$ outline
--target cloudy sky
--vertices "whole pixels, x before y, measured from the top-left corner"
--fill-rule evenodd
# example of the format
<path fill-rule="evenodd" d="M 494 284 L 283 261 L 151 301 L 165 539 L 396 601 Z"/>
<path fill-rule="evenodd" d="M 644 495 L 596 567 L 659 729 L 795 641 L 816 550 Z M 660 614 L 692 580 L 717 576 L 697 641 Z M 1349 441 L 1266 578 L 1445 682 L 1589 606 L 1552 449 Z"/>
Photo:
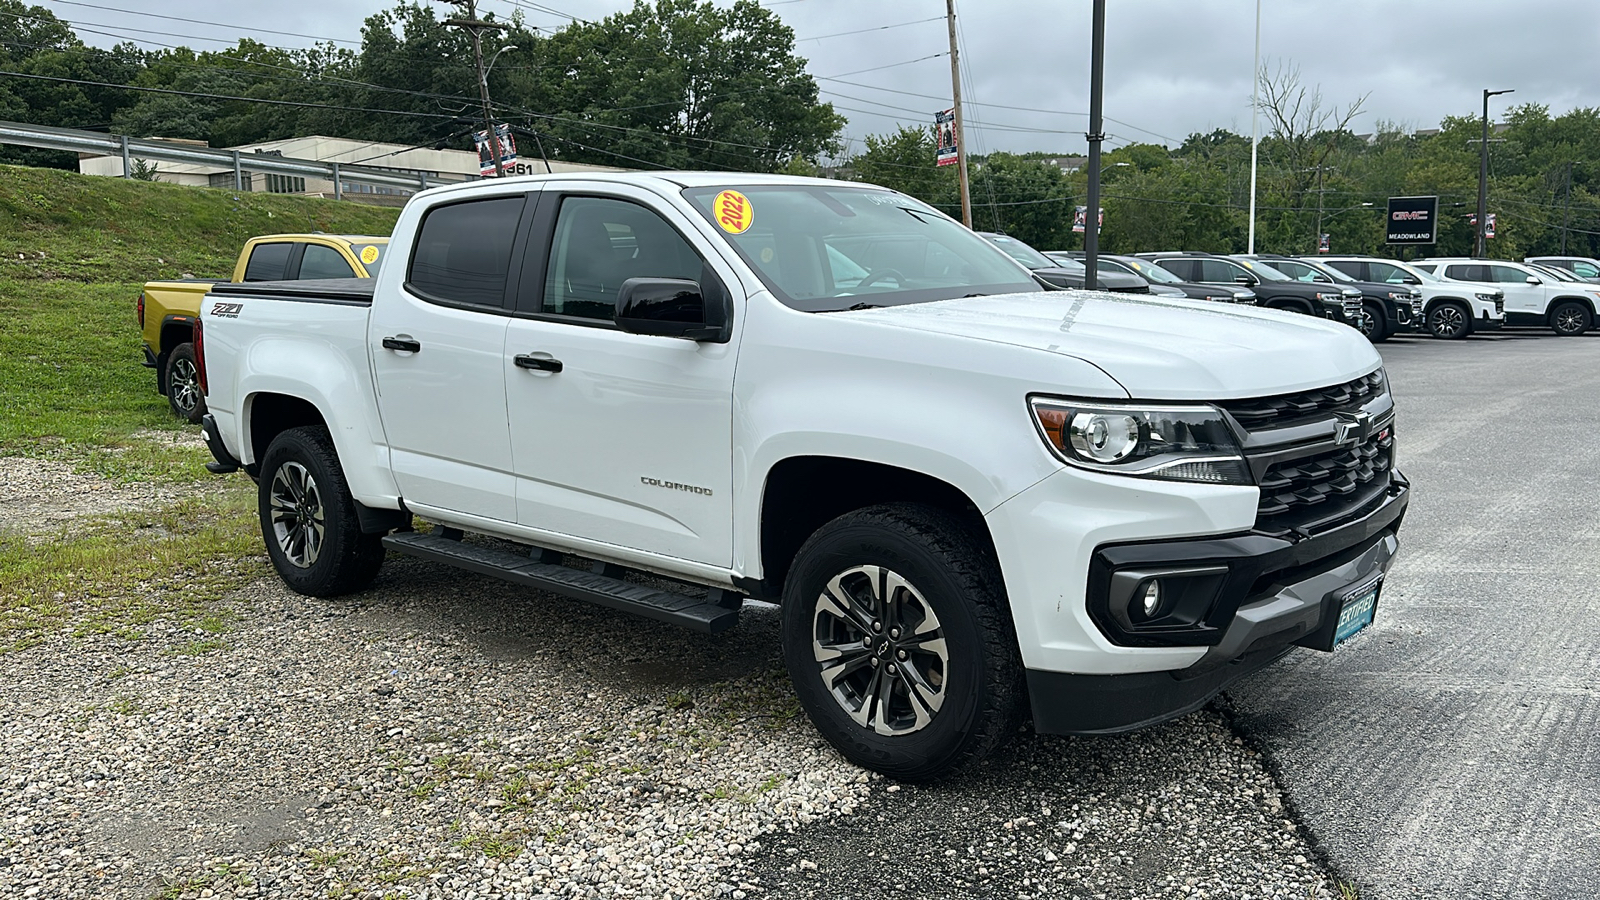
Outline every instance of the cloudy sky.
<path fill-rule="evenodd" d="M 1305 83 L 1320 87 L 1327 102 L 1341 107 L 1368 94 L 1354 130 L 1368 132 L 1381 120 L 1409 127 L 1433 127 L 1443 115 L 1477 114 L 1481 89 L 1515 88 L 1516 94 L 1492 100 L 1492 111 L 1512 102 L 1546 104 L 1555 113 L 1600 102 L 1600 0 L 1262 0 L 1261 54 L 1265 65 L 1299 65 Z M 1105 110 L 1113 146 L 1141 140 L 1171 145 L 1188 134 L 1223 127 L 1248 135 L 1255 6 L 1253 0 L 1112 0 L 1108 14 Z M 970 146 L 975 150 L 1083 152 L 1089 77 L 1090 0 L 963 0 L 957 4 Z M 925 123 L 949 101 L 950 75 L 943 0 L 761 0 L 796 31 L 798 49 L 830 101 L 849 118 L 849 138 L 891 130 L 899 123 Z M 392 0 L 275 0 L 271 3 L 204 0 L 34 0 L 79 26 L 84 41 L 107 46 L 124 38 L 216 50 L 243 35 L 280 46 L 303 47 L 314 37 L 358 43 L 363 18 L 392 4 Z M 556 29 L 576 17 L 593 20 L 626 8 L 632 0 L 480 0 L 480 9 L 507 17 L 520 9 L 531 25 Z"/>

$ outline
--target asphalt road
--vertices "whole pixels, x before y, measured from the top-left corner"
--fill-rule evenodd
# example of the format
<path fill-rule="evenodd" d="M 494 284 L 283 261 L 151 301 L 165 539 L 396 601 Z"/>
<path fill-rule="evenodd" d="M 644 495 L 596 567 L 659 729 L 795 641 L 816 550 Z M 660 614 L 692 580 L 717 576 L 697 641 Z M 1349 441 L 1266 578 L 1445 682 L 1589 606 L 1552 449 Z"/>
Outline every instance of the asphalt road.
<path fill-rule="evenodd" d="M 1290 804 L 1335 872 L 1358 886 L 1362 900 L 1448 898 L 1592 898 L 1600 895 L 1600 490 L 1600 335 L 1561 339 L 1546 331 L 1525 330 L 1455 343 L 1400 338 L 1381 347 L 1398 401 L 1399 468 L 1414 482 L 1413 502 L 1402 530 L 1402 554 L 1384 589 L 1374 626 L 1335 654 L 1296 653 L 1229 692 L 1237 726 L 1272 759 Z"/>

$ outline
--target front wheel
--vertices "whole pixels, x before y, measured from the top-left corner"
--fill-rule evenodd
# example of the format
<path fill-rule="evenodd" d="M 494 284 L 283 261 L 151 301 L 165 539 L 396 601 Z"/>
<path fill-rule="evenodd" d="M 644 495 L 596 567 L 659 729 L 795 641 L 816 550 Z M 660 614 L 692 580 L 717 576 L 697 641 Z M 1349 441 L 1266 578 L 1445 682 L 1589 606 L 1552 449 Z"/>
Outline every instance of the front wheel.
<path fill-rule="evenodd" d="M 175 415 L 191 423 L 197 424 L 201 422 L 206 412 L 205 400 L 200 384 L 198 364 L 193 343 L 178 344 L 169 354 L 166 366 L 166 391 L 170 407 Z"/>
<path fill-rule="evenodd" d="M 1584 304 L 1574 301 L 1566 301 L 1556 306 L 1550 316 L 1551 326 L 1558 336 L 1574 336 L 1581 335 L 1588 331 L 1592 323 L 1591 311 Z"/>
<path fill-rule="evenodd" d="M 852 762 L 897 779 L 921 782 L 977 765 L 1016 727 L 1024 695 L 1021 664 L 998 565 L 972 528 L 941 509 L 909 504 L 890 504 L 850 512 L 821 527 L 802 547 L 787 578 L 783 606 L 783 643 L 786 662 L 802 705 L 821 734 Z"/>
<path fill-rule="evenodd" d="M 1452 340 L 1464 338 L 1470 331 L 1470 313 L 1465 307 L 1455 303 L 1440 303 L 1426 313 L 1426 325 L 1429 332 L 1434 336 L 1441 339 Z"/>
<path fill-rule="evenodd" d="M 1387 340 L 1390 334 L 1387 324 L 1387 317 L 1382 306 L 1376 303 L 1369 303 L 1363 306 L 1363 315 L 1359 330 L 1371 343 L 1378 343 Z"/>
<path fill-rule="evenodd" d="M 268 554 L 278 574 L 290 589 L 309 596 L 327 597 L 359 591 L 373 581 L 384 558 L 382 535 L 363 533 L 331 438 L 323 428 L 301 427 L 284 431 L 274 438 L 261 461 L 258 494 L 259 519 Z"/>

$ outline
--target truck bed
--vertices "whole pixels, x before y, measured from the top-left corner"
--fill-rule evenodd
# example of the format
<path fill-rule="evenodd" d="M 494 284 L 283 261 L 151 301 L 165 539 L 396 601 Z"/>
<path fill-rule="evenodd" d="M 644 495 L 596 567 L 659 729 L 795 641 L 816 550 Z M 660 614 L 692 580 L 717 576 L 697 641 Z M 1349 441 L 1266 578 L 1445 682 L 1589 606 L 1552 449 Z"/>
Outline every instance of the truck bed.
<path fill-rule="evenodd" d="M 281 281 L 247 282 L 243 283 L 226 282 L 215 284 L 209 293 L 216 296 L 250 296 L 281 300 L 326 303 L 351 303 L 368 306 L 372 302 L 374 283 L 373 278 L 342 278 Z"/>

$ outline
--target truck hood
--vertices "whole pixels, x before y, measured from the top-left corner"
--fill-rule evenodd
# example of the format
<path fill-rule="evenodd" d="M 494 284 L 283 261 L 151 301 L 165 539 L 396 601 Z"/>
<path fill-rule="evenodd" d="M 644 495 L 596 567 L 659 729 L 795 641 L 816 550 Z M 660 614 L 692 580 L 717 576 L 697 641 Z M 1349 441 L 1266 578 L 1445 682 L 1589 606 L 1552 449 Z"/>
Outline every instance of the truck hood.
<path fill-rule="evenodd" d="M 1215 400 L 1281 394 L 1340 383 L 1377 369 L 1382 361 L 1369 342 L 1351 327 L 1291 313 L 1153 296 L 1074 291 L 999 295 L 833 313 L 888 327 L 1006 344 L 1029 350 L 1072 357 L 1101 369 L 1135 398 Z"/>

